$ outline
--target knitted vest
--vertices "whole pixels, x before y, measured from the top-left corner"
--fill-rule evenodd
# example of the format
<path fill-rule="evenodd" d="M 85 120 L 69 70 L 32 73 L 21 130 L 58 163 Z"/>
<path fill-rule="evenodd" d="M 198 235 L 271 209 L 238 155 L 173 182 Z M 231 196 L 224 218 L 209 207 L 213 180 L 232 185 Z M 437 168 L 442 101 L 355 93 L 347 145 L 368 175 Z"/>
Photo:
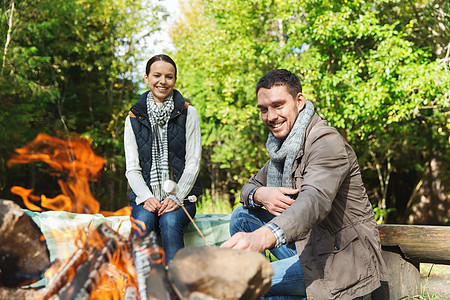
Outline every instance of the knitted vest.
<path fill-rule="evenodd" d="M 184 109 L 185 101 L 181 94 L 176 89 L 173 91 L 174 109 L 171 114 L 168 124 L 168 144 L 169 158 L 170 178 L 176 182 L 178 182 L 185 168 L 186 142 L 186 128 L 187 109 Z M 151 144 L 152 140 L 150 127 L 150 123 L 148 118 L 146 101 L 149 90 L 141 95 L 138 101 L 130 110 L 137 118 L 131 118 L 131 124 L 136 140 L 138 149 L 139 159 L 143 177 L 147 185 L 150 189 L 150 173 L 152 161 L 151 154 Z M 198 196 L 202 194 L 202 189 L 199 181 L 197 177 L 195 184 L 189 194 Z M 131 188 L 129 196 L 130 201 L 135 201 L 136 196 Z"/>

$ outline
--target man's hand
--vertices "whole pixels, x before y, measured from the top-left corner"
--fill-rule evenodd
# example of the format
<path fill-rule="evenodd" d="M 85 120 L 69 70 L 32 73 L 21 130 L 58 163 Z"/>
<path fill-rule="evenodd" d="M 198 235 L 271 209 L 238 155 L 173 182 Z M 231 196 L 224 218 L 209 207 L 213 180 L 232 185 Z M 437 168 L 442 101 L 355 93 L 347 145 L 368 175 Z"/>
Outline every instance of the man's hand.
<path fill-rule="evenodd" d="M 269 212 L 276 216 L 280 215 L 283 212 L 295 201 L 288 195 L 295 195 L 299 193 L 298 189 L 287 188 L 283 187 L 259 187 L 254 194 L 254 199 L 255 203 L 263 205 Z"/>
<path fill-rule="evenodd" d="M 160 216 L 165 213 L 173 211 L 179 208 L 180 206 L 172 199 L 168 197 L 161 202 L 161 206 L 159 210 L 158 211 L 158 216 Z"/>
<path fill-rule="evenodd" d="M 233 235 L 230 239 L 223 243 L 220 247 L 223 248 L 228 248 L 245 250 L 252 251 L 261 252 L 261 253 L 267 249 L 273 248 L 276 242 L 275 236 L 269 228 L 265 227 L 261 227 L 255 231 L 247 233 L 243 232 L 239 232 Z"/>
<path fill-rule="evenodd" d="M 145 200 L 144 204 L 144 208 L 149 211 L 155 213 L 160 209 L 161 205 L 161 204 L 155 197 L 151 197 L 146 200 Z"/>

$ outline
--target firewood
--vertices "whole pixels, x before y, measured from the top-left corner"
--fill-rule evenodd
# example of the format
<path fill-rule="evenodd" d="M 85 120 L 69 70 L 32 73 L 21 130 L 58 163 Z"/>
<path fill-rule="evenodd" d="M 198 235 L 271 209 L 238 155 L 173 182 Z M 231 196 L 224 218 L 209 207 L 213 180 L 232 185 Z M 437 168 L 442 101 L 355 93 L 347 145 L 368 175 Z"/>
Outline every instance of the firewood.
<path fill-rule="evenodd" d="M 42 278 L 44 272 L 50 265 L 50 255 L 43 235 L 40 229 L 28 215 L 16 204 L 9 200 L 4 200 L 0 199 L 0 286 L 15 287 L 35 282 Z"/>
<path fill-rule="evenodd" d="M 0 287 L 0 299 L 14 299 L 33 300 L 38 299 L 40 298 L 35 296 L 37 296 L 37 292 L 32 289 L 14 288 Z"/>
<path fill-rule="evenodd" d="M 167 276 L 167 272 L 165 268 L 165 263 L 164 252 L 161 246 L 158 245 L 156 237 L 156 232 L 153 231 L 148 234 L 140 238 L 133 241 L 133 256 L 134 264 L 136 268 L 136 272 L 139 290 L 140 299 L 147 300 L 147 299 L 170 300 L 172 294 L 175 295 L 175 293 L 172 289 Z"/>
<path fill-rule="evenodd" d="M 42 293 L 44 299 L 89 299 L 92 292 L 98 284 L 110 262 L 112 257 L 117 257 L 117 250 L 126 252 L 130 252 L 129 243 L 121 236 L 107 225 L 103 223 L 94 230 L 86 233 L 86 237 L 83 243 L 78 242 L 80 247 L 68 261 L 61 266 L 56 267 L 56 274 Z M 125 264 L 129 262 L 119 262 Z"/>

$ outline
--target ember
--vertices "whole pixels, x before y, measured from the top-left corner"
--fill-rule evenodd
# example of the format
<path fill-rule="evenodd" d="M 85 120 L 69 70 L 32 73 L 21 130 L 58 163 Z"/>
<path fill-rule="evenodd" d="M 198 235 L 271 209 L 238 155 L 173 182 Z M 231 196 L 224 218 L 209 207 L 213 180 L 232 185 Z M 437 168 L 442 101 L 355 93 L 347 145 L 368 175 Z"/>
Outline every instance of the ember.
<path fill-rule="evenodd" d="M 122 299 L 123 292 L 127 283 L 136 287 L 136 277 L 131 256 L 131 246 L 123 237 L 106 225 L 102 224 L 95 230 L 81 234 L 77 242 L 79 248 L 70 259 L 65 262 L 54 263 L 45 275 L 54 274 L 50 279 L 49 283 L 44 290 L 39 292 L 43 299 L 106 299 Z"/>

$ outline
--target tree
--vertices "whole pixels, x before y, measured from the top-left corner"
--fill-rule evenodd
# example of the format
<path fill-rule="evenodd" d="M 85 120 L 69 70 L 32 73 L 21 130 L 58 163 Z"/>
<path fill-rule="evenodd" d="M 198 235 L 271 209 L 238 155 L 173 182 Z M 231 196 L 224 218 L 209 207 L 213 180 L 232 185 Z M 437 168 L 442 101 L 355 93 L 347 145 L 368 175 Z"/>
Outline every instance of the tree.
<path fill-rule="evenodd" d="M 12 32 L 4 65 L 1 71 L 0 92 L 0 100 L 3 112 L 0 118 L 2 128 L 0 150 L 2 176 L 0 180 L 2 189 L 6 193 L 11 184 L 38 185 L 39 177 L 33 166 L 23 169 L 9 170 L 5 168 L 5 162 L 14 149 L 22 146 L 32 139 L 40 132 L 44 132 L 61 137 L 67 137 L 74 131 L 92 139 L 94 149 L 107 158 L 101 182 L 92 186 L 98 197 L 104 199 L 103 203 L 107 208 L 117 206 L 113 199 L 119 200 L 122 206 L 127 204 L 126 197 L 116 197 L 115 192 L 126 195 L 126 181 L 123 176 L 124 168 L 122 129 L 127 107 L 137 98 L 137 86 L 131 77 L 132 68 L 140 52 L 138 36 L 141 37 L 144 27 L 148 34 L 159 29 L 159 24 L 167 15 L 157 3 L 149 1 L 108 0 L 104 1 L 86 0 L 77 1 L 73 0 L 63 1 L 41 0 L 35 1 L 23 0 L 16 3 L 13 25 L 9 26 L 5 23 L 6 18 L 2 18 L 2 32 L 7 28 Z M 6 5 L 4 0 L 2 8 L 2 17 L 8 14 L 10 5 Z M 6 37 L 2 34 L 2 45 L 6 44 Z M 39 182 L 43 187 L 48 185 L 44 182 Z M 24 170 L 32 173 L 24 174 Z"/>
<path fill-rule="evenodd" d="M 200 112 L 203 144 L 203 177 L 210 177 L 209 183 L 214 198 L 232 196 L 229 200 L 233 204 L 235 194 L 249 176 L 258 170 L 260 162 L 268 159 L 263 146 L 260 142 L 266 134 L 260 122 L 254 99 L 254 84 L 257 79 L 273 67 L 274 54 L 270 50 L 273 46 L 271 30 L 277 30 L 277 23 L 263 22 L 259 20 L 269 20 L 277 13 L 272 11 L 272 1 L 187 1 L 182 12 L 185 17 L 174 26 L 172 35 L 176 49 L 175 58 L 181 69 L 179 85 L 185 95 L 190 98 Z"/>
<path fill-rule="evenodd" d="M 440 27 L 448 28 L 448 4 L 440 1 L 368 1 L 355 0 L 339 1 L 294 0 L 288 1 L 214 1 L 186 1 L 194 10 L 186 13 L 173 31 L 173 35 L 181 71 L 183 92 L 189 96 L 200 111 L 205 150 L 204 165 L 210 171 L 219 166 L 221 176 L 212 179 L 222 184 L 222 193 L 239 189 L 249 176 L 257 170 L 266 159 L 264 144 L 266 138 L 255 107 L 254 87 L 259 77 L 273 68 L 287 68 L 300 75 L 306 97 L 314 102 L 318 112 L 342 133 L 355 149 L 359 157 L 370 197 L 383 210 L 403 207 L 403 212 L 432 159 L 436 159 L 444 166 L 448 165 L 448 129 L 447 121 L 450 84 L 448 69 L 448 57 L 442 55 L 446 33 L 435 38 L 440 46 L 430 40 Z M 392 175 L 407 173 L 410 181 L 401 183 L 409 192 L 405 195 L 395 194 L 392 184 Z M 448 179 L 443 178 L 444 190 L 439 192 L 448 194 Z M 398 221 L 405 221 L 400 214 Z M 419 8 L 427 8 L 419 13 Z"/>
<path fill-rule="evenodd" d="M 303 21 L 298 29 L 307 37 L 310 50 L 302 54 L 301 61 L 314 61 L 317 72 L 310 77 L 305 77 L 308 83 L 315 87 L 313 92 L 321 110 L 328 120 L 342 132 L 357 149 L 362 164 L 366 170 L 365 174 L 369 181 L 373 173 L 378 179 L 378 188 L 373 190 L 372 199 L 377 200 L 380 209 L 396 208 L 400 211 L 398 221 L 407 221 L 402 214 L 416 183 L 420 180 L 431 159 L 436 158 L 440 161 L 446 161 L 448 130 L 445 126 L 448 110 L 449 91 L 450 83 L 446 65 L 449 63 L 438 58 L 426 47 L 422 47 L 422 41 L 414 40 L 407 30 L 408 26 L 392 19 L 390 23 L 382 23 L 387 17 L 382 12 L 387 12 L 383 2 L 375 3 L 367 3 L 360 1 L 343 2 L 337 1 L 320 4 L 316 2 L 306 8 L 300 16 Z M 408 187 L 410 194 L 397 203 L 391 181 L 391 176 L 394 172 L 414 175 L 414 182 Z"/>

